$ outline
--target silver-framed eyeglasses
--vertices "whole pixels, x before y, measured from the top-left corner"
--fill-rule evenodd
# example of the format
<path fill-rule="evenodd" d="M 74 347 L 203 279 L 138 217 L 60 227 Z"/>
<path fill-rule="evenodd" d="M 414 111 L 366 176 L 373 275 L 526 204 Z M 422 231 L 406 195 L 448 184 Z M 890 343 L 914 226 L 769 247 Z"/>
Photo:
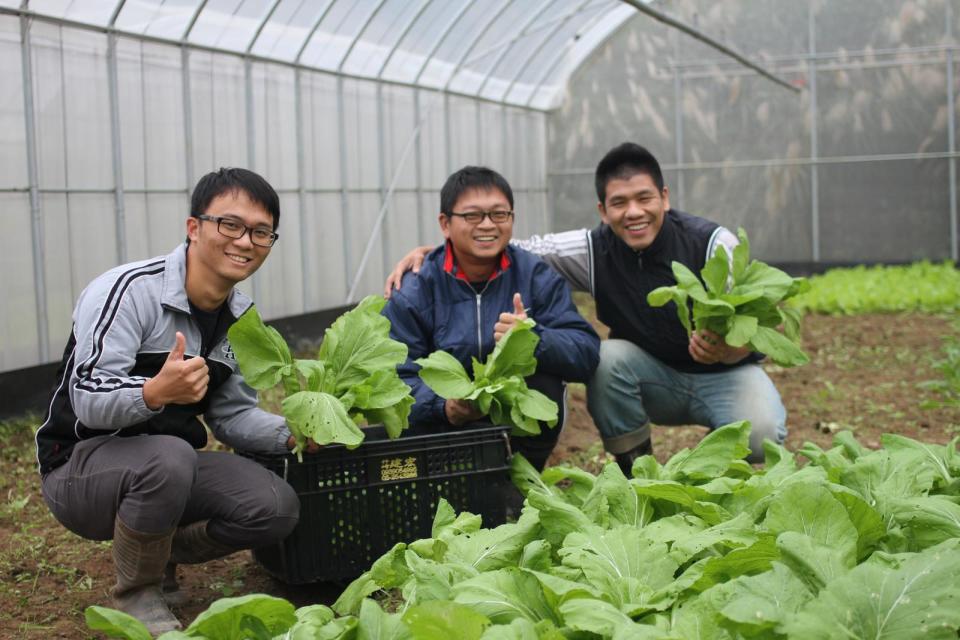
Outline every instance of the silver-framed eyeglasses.
<path fill-rule="evenodd" d="M 220 234 L 233 239 L 237 239 L 242 238 L 244 234 L 249 234 L 252 243 L 257 246 L 264 247 L 271 247 L 280 236 L 268 228 L 262 227 L 248 227 L 236 219 L 217 216 L 199 215 L 198 219 L 217 223 L 217 229 Z"/>
<path fill-rule="evenodd" d="M 498 210 L 494 211 L 481 211 L 459 212 L 448 212 L 447 216 L 454 216 L 463 218 L 467 223 L 474 224 L 479 224 L 485 217 L 489 217 L 493 223 L 502 223 L 506 222 L 514 216 L 514 211 L 508 210 Z"/>

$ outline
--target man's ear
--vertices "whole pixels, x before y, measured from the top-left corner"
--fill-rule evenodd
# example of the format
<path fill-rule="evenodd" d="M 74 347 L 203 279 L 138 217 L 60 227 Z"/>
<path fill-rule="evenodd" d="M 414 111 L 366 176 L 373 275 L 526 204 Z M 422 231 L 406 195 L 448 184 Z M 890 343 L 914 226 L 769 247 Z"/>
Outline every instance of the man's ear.
<path fill-rule="evenodd" d="M 662 192 L 662 197 L 664 204 L 664 211 L 671 209 L 669 198 L 669 192 L 668 187 L 664 186 Z"/>
<path fill-rule="evenodd" d="M 438 217 L 438 221 L 440 226 L 441 231 L 445 239 L 449 239 L 450 235 L 450 226 L 451 218 L 445 214 L 446 213 L 441 212 Z"/>
<path fill-rule="evenodd" d="M 192 242 L 198 240 L 200 221 L 197 217 L 189 216 L 186 221 L 187 238 Z"/>
<path fill-rule="evenodd" d="M 598 201 L 597 208 L 603 223 L 609 224 L 605 208 L 603 202 Z"/>

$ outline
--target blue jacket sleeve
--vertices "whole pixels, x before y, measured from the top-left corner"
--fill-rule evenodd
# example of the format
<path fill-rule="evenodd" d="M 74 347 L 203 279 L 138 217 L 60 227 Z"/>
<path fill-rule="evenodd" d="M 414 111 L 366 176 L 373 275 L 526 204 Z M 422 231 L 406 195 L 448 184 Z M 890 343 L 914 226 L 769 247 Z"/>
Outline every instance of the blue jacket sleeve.
<path fill-rule="evenodd" d="M 594 329 L 578 312 L 565 281 L 543 262 L 534 267 L 533 288 L 533 303 L 528 315 L 536 321 L 535 331 L 541 338 L 535 353 L 538 363 L 538 371 L 556 375 L 569 382 L 588 382 L 599 362 L 600 339 Z"/>
<path fill-rule="evenodd" d="M 408 273 L 404 278 L 400 290 L 394 292 L 381 313 L 391 321 L 390 337 L 408 346 L 408 359 L 397 368 L 399 376 L 410 388 L 415 401 L 409 418 L 411 425 L 428 424 L 447 424 L 446 414 L 444 410 L 445 400 L 432 391 L 420 378 L 418 374 L 420 367 L 414 361 L 419 358 L 427 356 L 434 351 L 433 338 L 434 330 L 431 312 L 432 300 L 425 300 L 427 287 L 417 286 L 417 275 Z"/>

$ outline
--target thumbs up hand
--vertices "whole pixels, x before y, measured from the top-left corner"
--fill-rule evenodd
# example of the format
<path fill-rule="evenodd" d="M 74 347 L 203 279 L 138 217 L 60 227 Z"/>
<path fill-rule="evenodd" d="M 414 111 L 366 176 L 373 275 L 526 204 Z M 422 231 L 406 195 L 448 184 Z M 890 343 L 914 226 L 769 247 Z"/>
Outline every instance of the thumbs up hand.
<path fill-rule="evenodd" d="M 518 322 L 528 317 L 522 301 L 521 294 L 518 292 L 513 295 L 513 312 L 504 312 L 500 314 L 498 321 L 494 327 L 494 336 L 496 343 Z"/>
<path fill-rule="evenodd" d="M 203 357 L 184 359 L 186 345 L 185 336 L 177 331 L 175 343 L 160 371 L 145 383 L 143 389 L 143 397 L 148 409 L 157 410 L 168 404 L 190 404 L 200 401 L 206 393 L 209 382 L 209 370 Z"/>

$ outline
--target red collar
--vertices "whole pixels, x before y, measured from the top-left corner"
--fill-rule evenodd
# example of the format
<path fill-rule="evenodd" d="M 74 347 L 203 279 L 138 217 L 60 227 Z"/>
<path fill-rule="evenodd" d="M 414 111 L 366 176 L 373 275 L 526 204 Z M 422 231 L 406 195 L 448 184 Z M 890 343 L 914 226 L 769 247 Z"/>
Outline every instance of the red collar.
<path fill-rule="evenodd" d="M 451 242 L 447 239 L 444 250 L 445 254 L 444 259 L 444 271 L 463 281 L 469 282 L 469 280 L 456 264 L 454 257 L 453 250 Z M 500 262 L 486 281 L 490 281 L 494 279 L 509 267 L 511 263 L 506 251 L 500 253 Z"/>

